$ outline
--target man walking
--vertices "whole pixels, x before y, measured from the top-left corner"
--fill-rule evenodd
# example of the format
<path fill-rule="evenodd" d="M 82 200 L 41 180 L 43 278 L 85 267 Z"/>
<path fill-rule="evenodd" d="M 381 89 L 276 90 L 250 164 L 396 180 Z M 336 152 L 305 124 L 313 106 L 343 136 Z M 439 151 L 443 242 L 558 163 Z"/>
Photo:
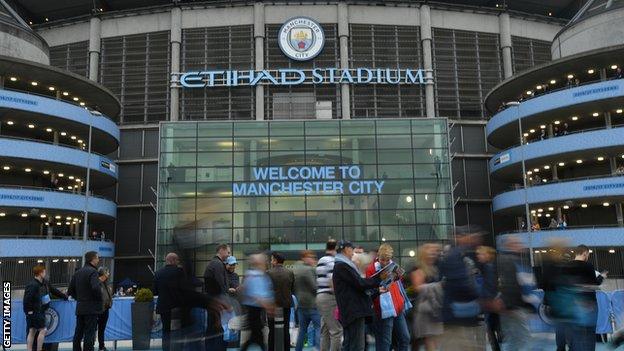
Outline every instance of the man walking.
<path fill-rule="evenodd" d="M 101 283 L 105 278 L 98 278 L 98 273 L 97 266 L 99 262 L 98 252 L 90 251 L 85 254 L 85 265 L 74 274 L 71 279 L 68 291 L 68 295 L 72 296 L 77 301 L 75 313 L 77 317 L 74 337 L 73 338 L 73 351 L 82 351 L 81 343 L 84 339 L 84 351 L 93 351 L 96 337 L 98 316 L 103 312 L 103 301 L 101 287 Z"/>
<path fill-rule="evenodd" d="M 217 245 L 216 254 L 208 264 L 204 273 L 204 277 L 205 291 L 210 298 L 217 299 L 222 299 L 229 289 L 229 285 L 225 266 L 225 262 L 230 255 L 230 247 L 226 244 Z M 223 338 L 224 331 L 221 325 L 220 315 L 208 312 L 207 319 L 207 328 L 206 349 L 217 351 L 225 351 L 227 344 Z"/>
<path fill-rule="evenodd" d="M 329 240 L 326 244 L 325 256 L 321 257 L 318 262 L 316 267 L 317 281 L 317 291 L 316 304 L 321 317 L 321 322 L 320 351 L 339 351 L 341 347 L 341 341 L 343 333 L 342 326 L 334 316 L 334 311 L 336 308 L 336 299 L 335 299 L 332 279 L 336 253 L 337 242 L 334 240 Z"/>
<path fill-rule="evenodd" d="M 315 333 L 314 338 L 317 349 L 319 345 L 320 316 L 316 306 L 316 300 L 317 280 L 315 266 L 316 257 L 313 251 L 306 250 L 301 253 L 301 261 L 297 263 L 294 270 L 295 280 L 295 293 L 298 303 L 297 313 L 299 324 L 299 329 L 296 346 L 296 351 L 302 351 L 309 324 L 313 324 Z"/>
<path fill-rule="evenodd" d="M 290 339 L 288 327 L 290 318 L 290 309 L 292 305 L 292 295 L 294 291 L 294 273 L 283 266 L 285 260 L 284 256 L 277 252 L 272 252 L 271 259 L 272 268 L 267 271 L 273 285 L 276 311 L 275 316 L 268 318 L 269 334 L 269 348 L 272 349 L 276 344 L 275 336 L 276 332 L 275 323 L 275 317 L 283 316 L 283 350 L 290 350 Z"/>

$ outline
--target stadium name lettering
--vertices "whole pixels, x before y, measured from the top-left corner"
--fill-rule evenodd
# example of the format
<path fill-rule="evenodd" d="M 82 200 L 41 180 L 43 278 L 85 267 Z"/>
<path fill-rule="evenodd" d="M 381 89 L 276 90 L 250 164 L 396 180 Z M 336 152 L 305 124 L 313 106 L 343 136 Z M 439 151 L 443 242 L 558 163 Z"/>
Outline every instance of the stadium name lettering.
<path fill-rule="evenodd" d="M 172 83 L 188 88 L 225 87 L 267 85 L 286 86 L 309 84 L 378 84 L 397 85 L 402 84 L 421 85 L 426 83 L 425 71 L 421 69 L 358 68 L 348 69 L 326 68 L 305 69 L 285 69 L 256 71 L 252 70 L 228 70 L 198 71 L 182 73 L 178 77 L 174 76 Z"/>
<path fill-rule="evenodd" d="M 252 170 L 255 182 L 238 182 L 232 184 L 232 192 L 234 196 L 256 196 L 279 195 L 312 195 L 335 194 L 366 194 L 381 193 L 386 181 L 370 180 L 360 180 L 362 173 L 360 166 L 348 165 L 343 166 L 297 167 L 259 167 Z"/>

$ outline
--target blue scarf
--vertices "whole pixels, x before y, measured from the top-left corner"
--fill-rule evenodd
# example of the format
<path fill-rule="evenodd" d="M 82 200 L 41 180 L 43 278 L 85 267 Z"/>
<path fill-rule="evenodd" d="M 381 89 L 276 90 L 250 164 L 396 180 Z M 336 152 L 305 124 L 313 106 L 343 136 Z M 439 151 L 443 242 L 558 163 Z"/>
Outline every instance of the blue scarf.
<path fill-rule="evenodd" d="M 348 265 L 359 274 L 359 271 L 357 267 L 353 261 L 344 255 L 340 253 L 335 256 L 335 261 L 338 262 L 343 262 L 347 264 Z"/>

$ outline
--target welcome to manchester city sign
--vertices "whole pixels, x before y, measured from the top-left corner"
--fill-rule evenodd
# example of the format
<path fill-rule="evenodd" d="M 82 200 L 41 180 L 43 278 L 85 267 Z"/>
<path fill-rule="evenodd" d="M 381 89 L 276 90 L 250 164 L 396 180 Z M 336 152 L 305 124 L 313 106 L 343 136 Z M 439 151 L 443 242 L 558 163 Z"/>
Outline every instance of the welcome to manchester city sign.
<path fill-rule="evenodd" d="M 421 69 L 379 68 L 370 68 L 364 67 L 344 69 L 330 67 L 328 68 L 300 69 L 287 68 L 268 70 L 223 70 L 195 71 L 172 74 L 172 85 L 187 88 L 231 87 L 265 85 L 285 86 L 331 84 L 374 84 L 397 85 L 402 84 L 421 85 L 431 83 L 425 76 L 425 70 Z M 280 29 L 278 35 L 278 41 L 281 51 L 289 58 L 296 61 L 308 61 L 318 56 L 323 50 L 325 39 L 325 35 L 321 26 L 311 18 L 303 17 L 296 17 L 285 22 Z"/>

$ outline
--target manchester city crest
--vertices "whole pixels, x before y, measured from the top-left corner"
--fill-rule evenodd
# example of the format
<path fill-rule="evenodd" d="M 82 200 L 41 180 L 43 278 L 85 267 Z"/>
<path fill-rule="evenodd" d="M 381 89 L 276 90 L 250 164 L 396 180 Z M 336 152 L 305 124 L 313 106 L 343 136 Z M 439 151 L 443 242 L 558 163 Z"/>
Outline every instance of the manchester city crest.
<path fill-rule="evenodd" d="M 285 55 L 294 60 L 301 61 L 309 60 L 317 56 L 323 49 L 325 39 L 322 27 L 315 21 L 306 17 L 297 17 L 289 20 L 282 25 L 279 34 L 279 44 L 282 51 Z"/>
<path fill-rule="evenodd" d="M 45 318 L 45 325 L 47 330 L 46 335 L 47 336 L 53 334 L 56 330 L 59 324 L 59 313 L 51 306 L 46 309 L 44 314 Z"/>

